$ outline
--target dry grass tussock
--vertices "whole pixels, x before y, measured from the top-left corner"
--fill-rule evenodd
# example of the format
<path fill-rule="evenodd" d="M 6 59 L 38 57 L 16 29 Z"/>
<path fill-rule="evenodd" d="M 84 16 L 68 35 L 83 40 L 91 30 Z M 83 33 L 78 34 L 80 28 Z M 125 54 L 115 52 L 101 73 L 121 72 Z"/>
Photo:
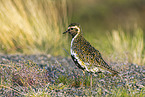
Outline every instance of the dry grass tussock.
<path fill-rule="evenodd" d="M 0 3 L 0 49 L 2 52 L 9 53 L 19 52 L 24 53 L 34 53 L 38 52 L 45 53 L 47 52 L 52 53 L 52 51 L 54 55 L 57 55 L 58 51 L 61 55 L 63 52 L 63 50 L 59 49 L 58 48 L 62 47 L 64 42 L 65 40 L 66 42 L 66 38 L 62 37 L 62 32 L 64 31 L 64 27 L 69 24 L 67 24 L 67 9 L 66 0 L 24 0 L 1 0 Z"/>
<path fill-rule="evenodd" d="M 145 65 L 145 51 L 144 53 L 145 47 L 144 49 L 145 45 L 144 44 L 143 33 L 142 29 L 138 28 L 136 29 L 131 33 L 127 33 L 120 29 L 121 30 L 116 30 L 112 31 L 112 33 L 108 35 L 109 41 L 114 52 L 118 54 L 118 57 L 121 57 L 131 63 L 142 65 Z"/>

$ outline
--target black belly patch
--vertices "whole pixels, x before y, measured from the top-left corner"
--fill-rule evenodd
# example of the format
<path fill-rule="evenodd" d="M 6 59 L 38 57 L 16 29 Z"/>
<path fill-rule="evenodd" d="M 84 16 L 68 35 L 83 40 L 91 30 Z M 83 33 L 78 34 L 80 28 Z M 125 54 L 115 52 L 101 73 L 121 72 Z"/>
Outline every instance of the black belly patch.
<path fill-rule="evenodd" d="M 77 59 L 72 55 L 71 54 L 72 59 L 78 68 L 82 69 L 82 70 L 86 69 L 83 67 L 79 64 Z"/>

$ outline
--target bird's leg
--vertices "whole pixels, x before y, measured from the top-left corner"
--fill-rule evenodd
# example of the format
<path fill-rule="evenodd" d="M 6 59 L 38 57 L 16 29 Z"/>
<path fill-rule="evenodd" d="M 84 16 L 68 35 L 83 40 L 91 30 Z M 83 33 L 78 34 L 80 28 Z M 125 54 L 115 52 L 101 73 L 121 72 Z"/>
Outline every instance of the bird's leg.
<path fill-rule="evenodd" d="M 90 88 L 92 91 L 92 73 L 90 73 Z"/>
<path fill-rule="evenodd" d="M 83 88 L 83 84 L 85 79 L 85 71 L 83 71 L 83 77 L 82 81 L 81 88 Z"/>

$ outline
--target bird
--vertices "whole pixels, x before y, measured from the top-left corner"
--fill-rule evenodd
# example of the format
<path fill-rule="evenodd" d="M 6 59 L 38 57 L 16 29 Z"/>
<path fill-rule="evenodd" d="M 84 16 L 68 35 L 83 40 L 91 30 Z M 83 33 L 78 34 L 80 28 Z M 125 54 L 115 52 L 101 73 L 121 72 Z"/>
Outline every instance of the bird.
<path fill-rule="evenodd" d="M 71 23 L 68 27 L 68 29 L 64 32 L 62 33 L 65 34 L 67 33 L 70 34 L 72 37 L 70 50 L 71 54 L 72 61 L 73 60 L 77 67 L 83 70 L 83 74 L 86 71 L 90 73 L 90 86 L 92 89 L 92 73 L 94 73 L 108 71 L 113 75 L 118 75 L 116 74 L 120 73 L 114 70 L 106 63 L 102 57 L 100 52 L 91 45 L 83 36 L 81 27 L 79 23 Z"/>

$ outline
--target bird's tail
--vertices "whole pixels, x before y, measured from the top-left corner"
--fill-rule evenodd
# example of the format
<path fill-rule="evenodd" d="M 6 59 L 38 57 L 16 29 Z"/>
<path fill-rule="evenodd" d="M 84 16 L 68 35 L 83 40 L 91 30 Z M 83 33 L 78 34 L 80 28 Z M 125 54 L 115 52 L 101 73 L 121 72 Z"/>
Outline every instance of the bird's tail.
<path fill-rule="evenodd" d="M 112 69 L 112 70 L 109 71 L 112 73 L 112 76 L 115 76 L 119 74 L 120 73 L 116 71 Z"/>
<path fill-rule="evenodd" d="M 105 68 L 103 69 L 107 69 L 112 75 L 113 76 L 115 76 L 119 74 L 119 72 L 115 70 L 113 70 L 102 58 L 101 62 L 101 66 Z"/>

